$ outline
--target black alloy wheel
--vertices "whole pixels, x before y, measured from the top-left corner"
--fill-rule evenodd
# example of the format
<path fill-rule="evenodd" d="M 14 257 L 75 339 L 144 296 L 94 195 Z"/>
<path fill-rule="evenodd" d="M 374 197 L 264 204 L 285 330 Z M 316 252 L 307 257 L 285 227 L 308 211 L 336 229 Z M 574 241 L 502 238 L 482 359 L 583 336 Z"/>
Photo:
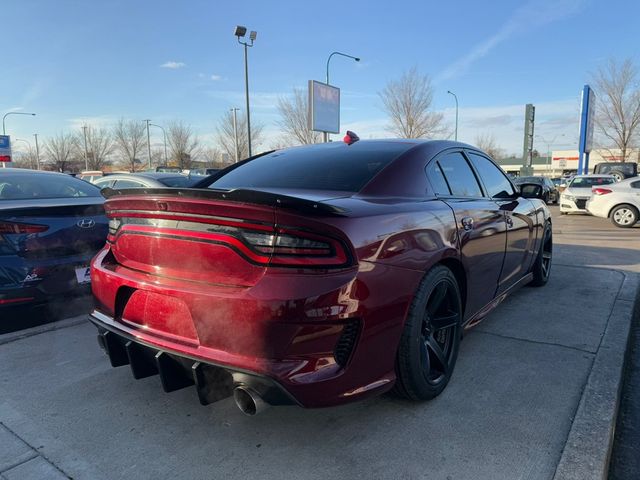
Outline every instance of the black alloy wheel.
<path fill-rule="evenodd" d="M 433 268 L 425 277 L 421 283 L 411 306 L 400 343 L 396 362 L 397 380 L 394 389 L 401 396 L 414 400 L 425 400 L 433 398 L 441 393 L 447 385 L 455 366 L 461 336 L 462 306 L 459 289 L 454 274 L 447 268 L 441 265 Z"/>
<path fill-rule="evenodd" d="M 549 278 L 552 264 L 553 242 L 551 225 L 548 221 L 544 228 L 543 238 L 538 255 L 537 256 L 532 269 L 533 277 L 532 286 L 542 286 L 546 284 Z"/>

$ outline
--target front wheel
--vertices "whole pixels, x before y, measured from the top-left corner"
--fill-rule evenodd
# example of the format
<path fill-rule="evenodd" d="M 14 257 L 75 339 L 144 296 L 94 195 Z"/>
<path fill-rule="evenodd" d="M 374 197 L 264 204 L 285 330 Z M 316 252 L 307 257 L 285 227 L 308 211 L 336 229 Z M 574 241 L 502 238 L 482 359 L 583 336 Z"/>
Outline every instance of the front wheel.
<path fill-rule="evenodd" d="M 533 279 L 530 285 L 535 286 L 543 286 L 548 282 L 552 261 L 553 240 L 552 239 L 552 227 L 549 221 L 545 226 L 541 245 L 532 269 Z"/>
<path fill-rule="evenodd" d="M 618 227 L 623 228 L 631 228 L 637 223 L 639 219 L 639 215 L 638 210 L 634 207 L 630 205 L 620 205 L 612 209 L 610 217 L 613 224 Z"/>
<path fill-rule="evenodd" d="M 409 311 L 399 345 L 396 360 L 396 373 L 397 377 L 394 391 L 401 396 L 413 400 L 429 400 L 440 394 L 448 383 L 456 363 L 461 335 L 462 305 L 459 289 L 455 276 L 446 266 L 438 265 L 429 271 L 421 281 Z"/>

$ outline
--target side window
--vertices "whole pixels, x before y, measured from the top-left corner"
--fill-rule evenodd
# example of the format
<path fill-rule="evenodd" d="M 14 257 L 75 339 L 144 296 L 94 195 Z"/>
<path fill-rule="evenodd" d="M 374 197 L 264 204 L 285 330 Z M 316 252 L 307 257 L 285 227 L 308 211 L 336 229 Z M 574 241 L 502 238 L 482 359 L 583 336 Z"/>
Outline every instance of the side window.
<path fill-rule="evenodd" d="M 482 192 L 477 180 L 472 170 L 464 156 L 459 152 L 455 152 L 446 154 L 438 159 L 438 163 L 446 180 L 452 195 L 456 196 L 471 197 L 482 197 Z"/>
<path fill-rule="evenodd" d="M 451 193 L 448 186 L 443 173 L 437 161 L 432 161 L 427 167 L 426 172 L 429 180 L 434 190 L 437 195 L 450 195 Z"/>
<path fill-rule="evenodd" d="M 469 156 L 474 166 L 482 179 L 488 194 L 492 198 L 510 198 L 514 197 L 516 192 L 504 173 L 489 160 L 482 156 L 469 152 Z"/>
<path fill-rule="evenodd" d="M 121 189 L 132 188 L 139 188 L 144 186 L 139 182 L 131 180 L 117 180 L 115 184 L 115 188 Z"/>
<path fill-rule="evenodd" d="M 640 189 L 640 181 L 636 181 L 631 183 L 631 188 L 638 189 Z"/>

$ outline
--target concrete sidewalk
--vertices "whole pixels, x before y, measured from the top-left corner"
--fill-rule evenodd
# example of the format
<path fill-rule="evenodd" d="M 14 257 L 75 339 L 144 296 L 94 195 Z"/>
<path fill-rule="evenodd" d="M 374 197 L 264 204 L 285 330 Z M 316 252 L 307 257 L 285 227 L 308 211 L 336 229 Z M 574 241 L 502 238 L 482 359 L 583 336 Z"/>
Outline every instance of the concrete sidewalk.
<path fill-rule="evenodd" d="M 0 402 L 0 422 L 63 473 L 77 479 L 149 478 L 306 479 L 334 478 L 393 479 L 400 478 L 507 479 L 600 478 L 599 469 L 606 468 L 607 435 L 612 435 L 616 381 L 620 376 L 636 276 L 611 270 L 554 265 L 551 282 L 544 288 L 526 288 L 515 294 L 465 337 L 451 385 L 433 402 L 414 404 L 386 396 L 347 406 L 320 410 L 305 410 L 295 407 L 272 408 L 256 418 L 243 417 L 230 399 L 202 408 L 191 388 L 165 395 L 156 376 L 135 382 L 127 367 L 112 369 L 96 344 L 94 327 L 82 324 L 16 340 L 0 346 L 0 383 L 3 393 Z"/>

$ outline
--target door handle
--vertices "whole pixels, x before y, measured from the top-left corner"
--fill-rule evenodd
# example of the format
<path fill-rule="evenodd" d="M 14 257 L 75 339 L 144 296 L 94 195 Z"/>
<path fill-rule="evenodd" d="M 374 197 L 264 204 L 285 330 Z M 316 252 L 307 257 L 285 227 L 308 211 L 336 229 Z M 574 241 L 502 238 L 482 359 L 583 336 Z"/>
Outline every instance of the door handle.
<path fill-rule="evenodd" d="M 510 216 L 506 216 L 505 221 L 507 227 L 512 228 L 513 226 L 513 220 Z"/>
<path fill-rule="evenodd" d="M 464 230 L 468 231 L 472 229 L 473 227 L 474 221 L 472 217 L 464 217 L 461 219 L 461 223 Z"/>

